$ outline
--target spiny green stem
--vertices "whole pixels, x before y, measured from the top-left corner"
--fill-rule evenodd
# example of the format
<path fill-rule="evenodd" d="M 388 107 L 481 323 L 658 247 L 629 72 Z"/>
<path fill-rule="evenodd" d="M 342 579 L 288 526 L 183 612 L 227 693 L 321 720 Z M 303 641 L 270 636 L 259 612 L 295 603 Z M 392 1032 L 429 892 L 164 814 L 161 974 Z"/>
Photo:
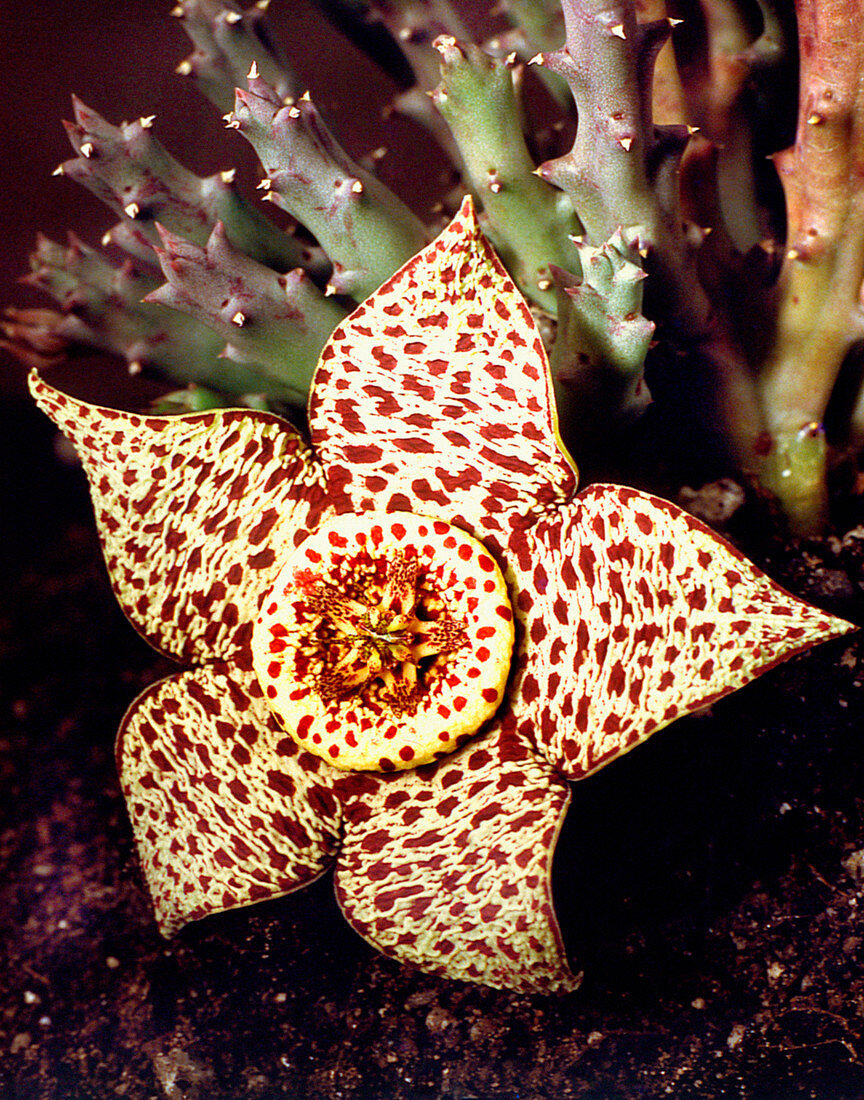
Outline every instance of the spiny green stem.
<path fill-rule="evenodd" d="M 74 97 L 75 122 L 65 126 L 78 159 L 65 162 L 58 171 L 88 188 L 122 217 L 130 221 L 154 244 L 159 243 L 154 223 L 158 221 L 173 231 L 203 245 L 216 221 L 222 221 L 232 242 L 251 256 L 281 271 L 315 262 L 314 254 L 293 238 L 280 232 L 262 213 L 240 196 L 233 185 L 233 170 L 202 179 L 185 168 L 167 152 L 152 134 L 152 117 L 115 127 Z"/>
<path fill-rule="evenodd" d="M 542 56 L 542 62 L 567 79 L 576 103 L 579 121 L 573 148 L 564 156 L 540 166 L 541 176 L 568 192 L 586 229 L 588 244 L 601 245 L 620 225 L 646 258 L 645 267 L 651 277 L 649 288 L 654 315 L 669 319 L 669 334 L 697 349 L 714 382 L 736 455 L 745 468 L 753 464 L 753 446 L 762 426 L 745 359 L 699 282 L 693 256 L 682 226 L 678 192 L 678 165 L 688 135 L 685 126 L 655 127 L 652 117 L 652 76 L 655 59 L 670 30 L 668 22 L 637 25 L 633 7 L 624 0 L 563 0 L 567 36 L 564 49 Z"/>
<path fill-rule="evenodd" d="M 582 230 L 570 199 L 538 178 L 522 134 L 520 109 L 514 89 L 512 69 L 503 61 L 491 58 L 475 45 L 459 43 L 447 36 L 437 39 L 435 44 L 441 56 L 441 83 L 432 98 L 450 127 L 460 152 L 467 183 L 483 205 L 483 227 L 524 294 L 553 314 L 557 306 L 548 265 L 578 269 L 578 254 L 569 237 Z"/>
<path fill-rule="evenodd" d="M 203 93 L 224 113 L 233 109 L 235 88 L 242 85 L 253 63 L 257 65 L 258 70 L 282 97 L 300 95 L 302 89 L 286 58 L 276 44 L 268 28 L 266 14 L 270 0 L 260 0 L 245 11 L 232 0 L 180 0 L 171 13 L 182 21 L 182 27 L 195 46 L 193 53 L 178 65 L 178 74 L 193 76 Z"/>
<path fill-rule="evenodd" d="M 162 230 L 162 246 L 157 252 L 167 283 L 147 296 L 148 302 L 161 304 L 195 317 L 226 341 L 219 357 L 261 375 L 257 389 L 298 405 L 305 405 L 318 357 L 332 331 L 345 316 L 345 311 L 334 301 L 325 297 L 299 268 L 283 276 L 254 261 L 231 245 L 221 224 L 217 223 L 204 249 Z"/>
<path fill-rule="evenodd" d="M 420 219 L 372 174 L 355 163 L 335 141 L 308 96 L 287 104 L 253 69 L 248 81 L 248 90 L 237 89 L 235 109 L 227 124 L 240 132 L 254 147 L 266 174 L 261 186 L 267 198 L 294 216 L 314 234 L 334 264 L 328 289 L 362 301 L 428 242 L 428 233 Z"/>
<path fill-rule="evenodd" d="M 133 373 L 150 364 L 168 376 L 185 382 L 198 381 L 222 389 L 230 389 L 217 357 L 221 346 L 217 337 L 203 326 L 168 309 L 143 303 L 144 296 L 157 288 L 159 282 L 139 273 L 130 260 L 116 268 L 97 252 L 72 236 L 66 249 L 40 235 L 31 262 L 31 272 L 24 281 L 51 294 L 64 311 L 55 324 L 58 337 L 76 341 L 123 356 Z M 237 393 L 256 389 L 254 376 L 248 374 L 236 379 Z"/>
<path fill-rule="evenodd" d="M 618 231 L 602 248 L 580 246 L 582 278 L 577 278 L 557 268 L 552 268 L 558 295 L 558 333 L 550 362 L 564 439 L 579 461 L 602 445 L 609 432 L 633 422 L 644 410 L 651 399 L 643 376 L 644 359 L 656 327 L 641 314 L 643 272 L 638 254 Z"/>

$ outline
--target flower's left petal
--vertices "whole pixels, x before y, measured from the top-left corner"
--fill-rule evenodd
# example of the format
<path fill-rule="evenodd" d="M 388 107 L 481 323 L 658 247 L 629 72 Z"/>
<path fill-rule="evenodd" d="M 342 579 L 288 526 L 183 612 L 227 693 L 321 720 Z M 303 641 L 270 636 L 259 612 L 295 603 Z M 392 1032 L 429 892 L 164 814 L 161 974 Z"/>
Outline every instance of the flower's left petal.
<path fill-rule="evenodd" d="M 336 783 L 344 805 L 345 835 L 336 868 L 337 897 L 348 920 L 360 934 L 386 955 L 447 977 L 521 991 L 566 992 L 579 983 L 568 967 L 552 905 L 550 878 L 553 849 L 569 799 L 568 787 L 516 734 L 512 720 L 506 720 L 507 733 L 497 724 L 489 735 L 440 763 L 386 778 L 357 774 Z"/>
<path fill-rule="evenodd" d="M 73 442 L 88 475 L 101 540 L 114 591 L 125 613 L 146 639 L 162 652 L 189 663 L 228 658 L 248 649 L 253 620 L 281 565 L 281 559 L 327 511 L 323 474 L 298 434 L 282 419 L 260 412 L 228 410 L 168 417 L 136 415 L 87 404 L 58 391 L 33 372 L 29 384 L 39 406 Z"/>
<path fill-rule="evenodd" d="M 218 912 L 286 894 L 307 884 L 328 868 L 338 844 L 340 810 L 331 785 L 332 769 L 320 759 L 305 752 L 276 723 L 252 674 L 216 665 L 171 677 L 151 687 L 132 705 L 120 729 L 117 744 L 118 769 L 146 879 L 162 934 L 171 935 L 188 922 Z"/>
<path fill-rule="evenodd" d="M 529 523 L 575 493 L 576 473 L 560 441 L 548 361 L 530 310 L 480 230 L 469 198 L 441 235 L 374 293 L 334 332 L 322 354 L 310 403 L 311 433 L 333 484 L 345 489 L 354 510 L 414 511 L 455 522 L 480 538 L 500 542 L 500 533 Z"/>
<path fill-rule="evenodd" d="M 543 522 L 512 543 L 509 556 L 518 590 L 514 603 L 522 628 L 518 670 L 510 695 L 514 713 L 532 722 L 537 749 L 569 778 L 578 779 L 611 761 L 677 718 L 717 700 L 807 647 L 850 631 L 855 627 L 790 595 L 703 524 L 667 501 L 624 487 L 596 485 L 585 491 L 553 521 Z"/>

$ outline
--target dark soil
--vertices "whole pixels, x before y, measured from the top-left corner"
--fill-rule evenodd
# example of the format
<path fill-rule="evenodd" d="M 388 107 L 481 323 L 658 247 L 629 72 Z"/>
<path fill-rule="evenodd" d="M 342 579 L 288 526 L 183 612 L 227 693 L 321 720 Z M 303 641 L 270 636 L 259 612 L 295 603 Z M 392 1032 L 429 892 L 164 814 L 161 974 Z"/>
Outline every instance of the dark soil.
<path fill-rule="evenodd" d="M 0 937 L 8 957 L 0 972 L 0 1092 L 13 1100 L 100 1098 L 489 1098 L 787 1097 L 858 1098 L 864 1095 L 864 816 L 864 642 L 856 637 L 826 645 L 777 670 L 701 716 L 685 719 L 578 787 L 557 860 L 564 927 L 586 981 L 578 992 L 560 999 L 518 995 L 438 980 L 381 959 L 347 928 L 325 880 L 289 898 L 206 920 L 166 943 L 153 925 L 113 767 L 112 736 L 124 709 L 140 689 L 170 669 L 126 625 L 108 590 L 80 474 L 53 459 L 51 428 L 28 407 L 12 403 L 0 423 L 3 468 L 10 474 L 2 499 L 6 588 L 0 620 L 0 765 L 2 769 Z M 836 612 L 864 621 L 864 532 L 792 549 L 765 536 L 747 547 L 785 585 Z"/>

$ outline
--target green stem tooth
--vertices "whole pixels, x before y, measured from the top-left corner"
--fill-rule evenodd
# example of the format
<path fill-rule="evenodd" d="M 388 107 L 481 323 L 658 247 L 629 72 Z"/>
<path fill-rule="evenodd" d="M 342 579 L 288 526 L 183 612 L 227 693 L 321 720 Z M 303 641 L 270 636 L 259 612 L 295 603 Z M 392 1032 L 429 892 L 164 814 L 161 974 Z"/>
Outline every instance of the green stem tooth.
<path fill-rule="evenodd" d="M 441 56 L 441 81 L 433 99 L 449 127 L 459 151 L 467 184 L 483 206 L 483 227 L 524 294 L 551 313 L 556 311 L 556 299 L 549 266 L 570 267 L 578 263 L 578 256 L 568 237 L 582 230 L 570 199 L 539 179 L 523 136 L 520 106 L 514 89 L 512 69 L 503 61 L 494 59 L 474 45 L 457 43 L 452 37 L 441 37 L 434 43 Z"/>
<path fill-rule="evenodd" d="M 194 77 L 200 89 L 224 114 L 233 109 L 235 88 L 242 85 L 253 63 L 281 97 L 298 96 L 302 90 L 288 61 L 276 44 L 269 29 L 266 15 L 270 0 L 260 0 L 245 11 L 231 0 L 180 0 L 171 13 L 181 19 L 183 28 L 195 47 L 193 53 L 178 65 L 178 73 Z"/>
<path fill-rule="evenodd" d="M 237 364 L 261 377 L 257 389 L 295 404 L 305 404 L 316 363 L 329 335 L 346 314 L 336 302 L 324 296 L 299 268 L 282 276 L 246 256 L 229 242 L 221 224 L 217 223 L 204 249 L 162 230 L 163 247 L 157 251 L 167 283 L 148 295 L 147 301 L 176 309 L 199 320 L 226 342 L 220 354 L 225 363 Z"/>
<path fill-rule="evenodd" d="M 430 237 L 423 223 L 377 178 L 354 162 L 336 142 L 307 95 L 287 105 L 265 81 L 252 73 L 246 91 L 238 89 L 231 124 L 253 145 L 266 174 L 261 186 L 267 197 L 307 227 L 325 249 L 334 266 L 328 290 L 363 300 L 427 243 Z"/>
<path fill-rule="evenodd" d="M 315 255 L 293 238 L 280 232 L 257 208 L 242 198 L 233 185 L 233 173 L 228 172 L 202 178 L 184 168 L 152 135 L 152 119 L 147 118 L 115 128 L 77 99 L 72 99 L 77 122 L 65 125 L 71 142 L 79 157 L 62 165 L 63 174 L 88 188 L 123 218 L 133 224 L 153 245 L 159 242 L 154 223 L 158 221 L 174 232 L 203 244 L 216 221 L 222 221 L 233 243 L 261 262 L 283 271 L 315 261 Z"/>

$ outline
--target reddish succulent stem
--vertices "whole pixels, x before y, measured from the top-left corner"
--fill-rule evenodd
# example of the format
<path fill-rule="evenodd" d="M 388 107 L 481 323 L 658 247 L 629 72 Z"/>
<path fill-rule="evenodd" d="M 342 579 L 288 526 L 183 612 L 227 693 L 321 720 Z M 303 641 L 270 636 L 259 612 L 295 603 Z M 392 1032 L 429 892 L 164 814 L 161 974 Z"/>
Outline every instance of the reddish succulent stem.
<path fill-rule="evenodd" d="M 777 289 L 777 316 L 774 340 L 761 379 L 761 395 L 773 446 L 762 478 L 780 498 L 798 529 L 805 531 L 819 525 L 824 507 L 825 446 L 821 423 L 842 363 L 854 343 L 864 336 L 860 294 L 864 269 L 864 93 L 860 74 L 864 68 L 864 4 L 859 0 L 798 0 L 801 71 L 800 109 L 795 145 L 776 158 L 787 201 L 788 245 Z"/>

